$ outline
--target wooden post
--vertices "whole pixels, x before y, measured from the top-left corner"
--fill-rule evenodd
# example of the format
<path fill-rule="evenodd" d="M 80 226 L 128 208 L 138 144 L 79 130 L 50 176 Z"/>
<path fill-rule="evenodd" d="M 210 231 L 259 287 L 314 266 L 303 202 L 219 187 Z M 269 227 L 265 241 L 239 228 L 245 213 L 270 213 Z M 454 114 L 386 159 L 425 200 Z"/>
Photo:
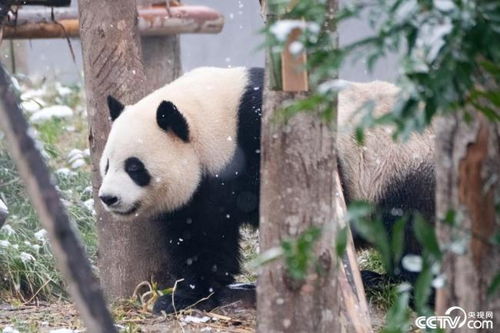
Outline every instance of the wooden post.
<path fill-rule="evenodd" d="M 79 0 L 81 39 L 82 43 L 88 115 L 90 131 L 89 137 L 92 163 L 92 177 L 97 216 L 97 225 L 99 240 L 98 264 L 105 292 L 113 299 L 131 296 L 136 285 L 143 281 L 156 280 L 162 287 L 170 282 L 166 244 L 164 238 L 166 225 L 159 221 L 138 220 L 125 222 L 112 218 L 103 208 L 97 196 L 101 180 L 99 169 L 99 159 L 106 141 L 110 126 L 106 97 L 112 95 L 126 103 L 134 103 L 145 95 L 149 87 L 144 73 L 140 40 L 138 34 L 136 0 Z"/>
<path fill-rule="evenodd" d="M 500 266 L 500 247 L 494 243 L 493 237 L 500 234 L 500 217 L 498 213 L 498 200 L 500 196 L 500 126 L 498 122 L 489 121 L 476 110 L 471 110 L 472 122 L 466 122 L 461 115 L 457 113 L 437 121 L 437 162 L 436 179 L 437 183 L 436 204 L 438 220 L 438 237 L 445 253 L 442 265 L 442 269 L 446 279 L 446 285 L 437 291 L 436 314 L 443 315 L 447 309 L 453 306 L 459 306 L 467 312 L 493 312 L 493 318 L 485 318 L 493 321 L 493 329 L 500 327 L 500 299 L 497 288 L 496 295 L 488 295 L 488 289 L 498 277 Z M 450 244 L 462 240 L 463 248 L 452 251 Z M 454 212 L 455 219 L 446 223 L 443 218 L 450 212 Z M 469 332 L 470 328 L 465 325 L 455 332 Z M 484 328 L 478 331 L 485 332 L 491 329 Z"/>
<path fill-rule="evenodd" d="M 178 77 L 182 71 L 180 56 L 180 43 L 178 35 L 172 35 L 170 36 L 142 36 L 141 40 L 145 74 L 148 79 L 148 92 L 155 90 L 172 81 Z M 137 4 L 144 6 L 149 1 L 139 0 Z"/>
<path fill-rule="evenodd" d="M 42 224 L 48 233 L 57 263 L 65 278 L 70 293 L 89 332 L 103 333 L 116 332 L 111 316 L 107 308 L 98 282 L 94 276 L 82 246 L 72 230 L 69 219 L 55 187 L 52 183 L 49 171 L 30 134 L 28 124 L 19 108 L 17 98 L 11 87 L 10 80 L 4 69 L 0 64 L 0 123 L 5 134 L 9 146 L 9 150 L 17 166 L 18 171 L 24 183 Z"/>

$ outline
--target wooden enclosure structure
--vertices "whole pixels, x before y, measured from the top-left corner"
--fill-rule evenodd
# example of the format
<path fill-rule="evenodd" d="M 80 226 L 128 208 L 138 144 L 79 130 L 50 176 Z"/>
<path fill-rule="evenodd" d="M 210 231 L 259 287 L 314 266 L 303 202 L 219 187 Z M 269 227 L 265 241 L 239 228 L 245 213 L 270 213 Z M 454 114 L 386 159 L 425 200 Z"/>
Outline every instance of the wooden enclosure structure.
<path fill-rule="evenodd" d="M 144 36 L 161 36 L 188 33 L 220 33 L 224 24 L 224 18 L 216 11 L 204 6 L 184 6 L 172 7 L 167 11 L 166 7 L 156 6 L 152 7 L 138 7 L 138 26 L 140 34 Z M 27 9 L 21 8 L 17 14 L 9 13 L 9 20 L 5 23 L 3 35 L 5 39 L 35 39 L 79 37 L 78 11 L 74 8 L 41 9 Z"/>

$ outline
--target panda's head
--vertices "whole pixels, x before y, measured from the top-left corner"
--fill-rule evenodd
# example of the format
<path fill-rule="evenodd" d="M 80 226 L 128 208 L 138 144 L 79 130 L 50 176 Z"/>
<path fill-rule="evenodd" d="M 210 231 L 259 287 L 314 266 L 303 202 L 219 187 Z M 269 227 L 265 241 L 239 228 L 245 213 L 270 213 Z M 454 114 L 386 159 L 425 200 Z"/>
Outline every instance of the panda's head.
<path fill-rule="evenodd" d="M 100 161 L 100 171 L 102 178 L 102 184 L 99 190 L 99 196 L 105 209 L 117 216 L 123 217 L 150 216 L 162 212 L 175 210 L 190 200 L 199 183 L 202 171 L 201 163 L 191 142 L 190 126 L 186 118 L 173 102 L 164 100 L 125 106 L 113 97 L 108 96 L 108 106 L 113 124 Z"/>

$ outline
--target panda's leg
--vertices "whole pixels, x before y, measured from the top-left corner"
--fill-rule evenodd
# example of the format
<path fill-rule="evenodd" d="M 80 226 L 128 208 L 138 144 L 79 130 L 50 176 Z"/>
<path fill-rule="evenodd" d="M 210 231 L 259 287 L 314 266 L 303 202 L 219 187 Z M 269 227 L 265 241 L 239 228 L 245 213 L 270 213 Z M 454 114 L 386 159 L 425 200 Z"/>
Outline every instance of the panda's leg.
<path fill-rule="evenodd" d="M 156 313 L 163 311 L 170 313 L 190 306 L 196 303 L 196 307 L 205 310 L 213 308 L 219 305 L 219 293 L 226 286 L 234 281 L 234 276 L 240 272 L 239 224 L 218 214 L 210 215 L 187 219 L 178 223 L 169 223 L 168 247 L 170 252 L 172 272 L 178 282 L 174 294 L 172 303 L 172 295 L 161 296 L 153 308 Z"/>

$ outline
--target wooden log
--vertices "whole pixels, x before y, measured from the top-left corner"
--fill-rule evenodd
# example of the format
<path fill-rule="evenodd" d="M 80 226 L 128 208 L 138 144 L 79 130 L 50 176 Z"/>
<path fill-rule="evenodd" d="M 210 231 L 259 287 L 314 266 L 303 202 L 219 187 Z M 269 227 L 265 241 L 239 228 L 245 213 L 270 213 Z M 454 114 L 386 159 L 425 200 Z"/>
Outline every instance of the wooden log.
<path fill-rule="evenodd" d="M 59 7 L 67 7 L 71 5 L 71 0 L 16 0 L 12 1 L 14 5 L 31 6 L 29 5 L 38 6 Z"/>
<path fill-rule="evenodd" d="M 30 135 L 29 127 L 19 107 L 16 95 L 12 89 L 10 79 L 4 68 L 0 65 L 0 124 L 5 134 L 11 155 L 16 163 L 18 171 L 25 185 L 30 198 L 43 226 L 47 231 L 57 263 L 65 278 L 70 293 L 89 332 L 103 333 L 108 332 L 116 332 L 110 313 L 107 308 L 98 281 L 93 275 L 89 261 L 79 240 L 74 233 L 67 214 L 56 189 L 51 180 L 51 176 L 40 152 L 36 147 L 33 139 Z"/>
<path fill-rule="evenodd" d="M 8 214 L 8 209 L 7 207 L 1 199 L 0 200 L 0 228 L 4 224 L 7 218 Z"/>
<path fill-rule="evenodd" d="M 161 36 L 185 33 L 219 33 L 222 29 L 224 24 L 224 20 L 223 16 L 214 10 L 203 6 L 179 6 L 170 8 L 171 17 L 169 15 L 166 8 L 156 7 L 139 9 L 138 27 L 141 35 L 148 36 Z M 53 10 L 53 14 L 54 20 L 52 20 L 52 10 L 46 10 L 21 9 L 16 19 L 12 14 L 9 14 L 9 20 L 5 23 L 3 39 L 26 39 L 49 38 L 79 37 L 79 29 L 78 14 L 76 8 L 69 8 L 67 9 L 57 9 Z"/>

